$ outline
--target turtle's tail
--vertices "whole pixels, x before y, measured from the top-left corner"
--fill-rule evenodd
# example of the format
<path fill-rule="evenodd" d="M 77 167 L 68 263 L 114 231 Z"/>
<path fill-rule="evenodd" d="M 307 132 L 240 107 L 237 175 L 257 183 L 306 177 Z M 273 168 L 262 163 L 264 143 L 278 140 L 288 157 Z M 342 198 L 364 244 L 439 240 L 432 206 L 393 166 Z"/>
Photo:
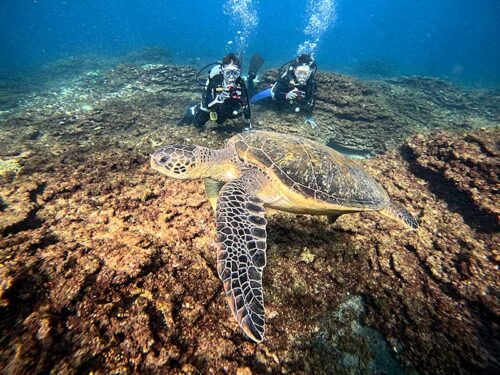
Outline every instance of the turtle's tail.
<path fill-rule="evenodd" d="M 418 227 L 418 222 L 406 209 L 398 207 L 391 203 L 389 206 L 379 211 L 383 216 L 393 219 L 401 223 L 405 226 L 411 228 L 409 229 L 416 230 Z"/>

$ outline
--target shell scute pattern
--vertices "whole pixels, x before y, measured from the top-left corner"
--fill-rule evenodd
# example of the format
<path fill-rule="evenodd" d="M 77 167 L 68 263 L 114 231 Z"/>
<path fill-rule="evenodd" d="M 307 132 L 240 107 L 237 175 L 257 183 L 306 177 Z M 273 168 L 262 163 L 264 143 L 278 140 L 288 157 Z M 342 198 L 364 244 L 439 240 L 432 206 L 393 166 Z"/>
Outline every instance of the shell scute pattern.
<path fill-rule="evenodd" d="M 269 173 L 274 173 L 279 180 L 288 187 L 300 194 L 317 200 L 349 207 L 355 207 L 375 209 L 383 208 L 389 204 L 389 198 L 383 188 L 354 162 L 329 147 L 309 140 L 290 135 L 262 132 L 247 132 L 238 135 L 236 150 L 240 158 L 245 162 L 256 165 Z"/>
<path fill-rule="evenodd" d="M 269 156 L 265 154 L 263 150 L 250 146 L 244 141 L 238 141 L 235 145 L 236 150 L 239 156 L 246 162 L 248 162 L 248 153 L 251 153 L 252 157 L 257 159 L 260 163 L 260 167 L 268 168 L 272 166 L 273 162 Z"/>

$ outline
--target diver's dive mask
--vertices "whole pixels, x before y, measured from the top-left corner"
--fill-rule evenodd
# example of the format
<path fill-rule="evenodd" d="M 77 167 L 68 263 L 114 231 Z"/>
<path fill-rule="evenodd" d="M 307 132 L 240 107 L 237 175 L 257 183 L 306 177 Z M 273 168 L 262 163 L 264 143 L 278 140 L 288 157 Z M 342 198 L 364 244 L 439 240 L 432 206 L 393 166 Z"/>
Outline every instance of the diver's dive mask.
<path fill-rule="evenodd" d="M 300 65 L 295 68 L 294 71 L 295 76 L 299 84 L 305 84 L 311 75 L 312 71 L 310 66 L 305 64 L 304 65 Z"/>
<path fill-rule="evenodd" d="M 237 78 L 240 77 L 241 71 L 239 67 L 237 65 L 233 64 L 229 64 L 222 67 L 221 71 L 225 81 L 233 83 L 232 82 L 236 81 Z"/>

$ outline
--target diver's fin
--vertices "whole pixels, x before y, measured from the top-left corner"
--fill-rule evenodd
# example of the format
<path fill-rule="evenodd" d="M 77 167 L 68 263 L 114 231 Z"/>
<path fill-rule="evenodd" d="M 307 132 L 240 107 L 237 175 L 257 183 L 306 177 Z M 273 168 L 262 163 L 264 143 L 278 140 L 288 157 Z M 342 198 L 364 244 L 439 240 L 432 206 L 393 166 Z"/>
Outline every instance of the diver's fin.
<path fill-rule="evenodd" d="M 249 67 L 248 74 L 249 76 L 252 75 L 254 76 L 251 78 L 255 78 L 256 75 L 264 63 L 264 61 L 265 61 L 261 55 L 256 53 L 257 54 L 252 55 Z"/>
<path fill-rule="evenodd" d="M 183 115 L 179 121 L 178 120 L 177 125 L 190 125 L 194 123 L 195 115 L 197 110 L 197 106 L 196 103 L 190 103 L 187 107 Z"/>

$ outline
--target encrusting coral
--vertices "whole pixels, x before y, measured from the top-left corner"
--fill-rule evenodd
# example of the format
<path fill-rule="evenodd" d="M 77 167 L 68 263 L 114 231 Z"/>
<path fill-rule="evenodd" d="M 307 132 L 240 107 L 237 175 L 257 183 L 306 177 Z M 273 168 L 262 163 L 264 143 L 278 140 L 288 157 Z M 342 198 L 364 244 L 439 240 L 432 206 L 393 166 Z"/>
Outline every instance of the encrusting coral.
<path fill-rule="evenodd" d="M 14 373 L 207 373 L 221 371 L 229 373 L 402 373 L 460 374 L 498 371 L 499 260 L 497 190 L 500 130 L 473 130 L 494 124 L 499 114 L 498 94 L 462 92 L 463 101 L 459 108 L 450 107 L 446 97 L 460 98 L 455 87 L 419 78 L 367 83 L 337 74 L 319 73 L 320 94 L 316 114 L 320 129 L 307 128 L 293 113 L 280 116 L 266 105 L 254 109 L 256 128 L 297 133 L 355 149 L 365 148 L 379 156 L 362 162 L 394 199 L 419 218 L 420 230 L 404 233 L 396 224 L 370 213 L 347 215 L 331 225 L 325 218 L 276 213 L 269 215 L 268 264 L 263 277 L 268 321 L 265 341 L 258 346 L 246 340 L 228 310 L 216 272 L 214 214 L 204 194 L 202 182 L 169 180 L 148 167 L 148 154 L 163 143 L 186 142 L 216 147 L 241 128 L 237 122 L 200 131 L 174 125 L 186 102 L 200 95 L 192 83 L 194 68 L 160 64 L 144 66 L 123 65 L 99 73 L 79 75 L 54 97 L 42 90 L 2 116 L 0 148 L 5 161 L 30 149 L 22 160 L 23 170 L 14 180 L 0 182 L 0 371 Z M 435 122 L 422 129 L 427 118 L 448 119 L 443 125 L 448 131 L 435 134 L 415 134 L 439 126 Z M 433 104 L 423 102 L 432 96 L 433 87 L 450 91 Z M 410 117 L 411 107 L 420 108 L 421 116 Z M 406 102 L 396 91 L 411 94 Z M 92 109 L 81 110 L 89 102 Z"/>

